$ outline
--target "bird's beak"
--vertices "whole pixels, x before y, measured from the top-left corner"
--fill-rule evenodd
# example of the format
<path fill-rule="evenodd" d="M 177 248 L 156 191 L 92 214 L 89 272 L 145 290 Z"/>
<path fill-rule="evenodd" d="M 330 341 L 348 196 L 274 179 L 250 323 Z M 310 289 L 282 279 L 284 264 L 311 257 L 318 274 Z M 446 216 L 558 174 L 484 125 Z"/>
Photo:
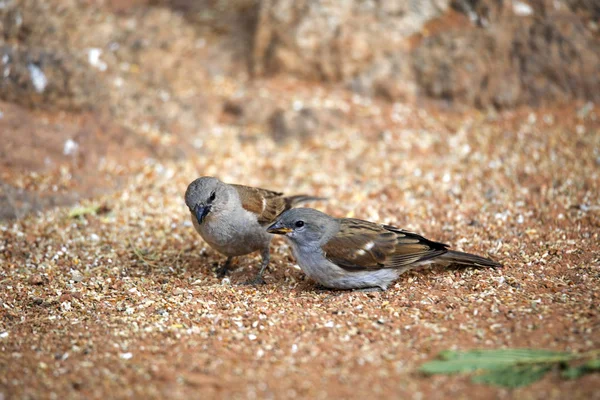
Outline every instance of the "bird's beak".
<path fill-rule="evenodd" d="M 211 206 L 209 205 L 204 206 L 198 203 L 194 209 L 194 212 L 197 220 L 199 224 L 203 224 L 202 223 L 205 218 L 209 213 L 211 209 Z"/>
<path fill-rule="evenodd" d="M 279 224 L 277 223 L 275 223 L 266 229 L 268 233 L 277 234 L 286 234 L 292 232 L 292 229 L 284 227 L 279 226 Z"/>

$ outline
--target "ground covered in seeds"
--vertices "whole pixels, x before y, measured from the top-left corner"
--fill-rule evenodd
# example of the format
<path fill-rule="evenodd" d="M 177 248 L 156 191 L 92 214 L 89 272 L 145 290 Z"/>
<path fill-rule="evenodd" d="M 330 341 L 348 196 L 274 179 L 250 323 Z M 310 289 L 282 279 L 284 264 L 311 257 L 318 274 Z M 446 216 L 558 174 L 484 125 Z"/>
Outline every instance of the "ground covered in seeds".
<path fill-rule="evenodd" d="M 445 113 L 428 108 L 380 103 L 341 92 L 315 94 L 298 88 L 286 100 L 338 107 L 344 122 L 320 136 L 278 144 L 266 136 L 254 141 L 243 137 L 239 127 L 225 124 L 207 134 L 194 159 L 180 160 L 132 159 L 125 169 L 105 163 L 104 175 L 127 177 L 125 186 L 114 193 L 85 200 L 79 206 L 58 208 L 0 225 L 0 398 L 124 397 L 128 396 L 182 398 L 226 395 L 236 398 L 293 397 L 502 398 L 599 398 L 600 375 L 589 375 L 574 381 L 562 380 L 556 371 L 529 387 L 512 390 L 477 385 L 460 376 L 422 377 L 415 368 L 444 349 L 527 347 L 583 352 L 600 347 L 599 285 L 599 202 L 600 143 L 598 111 L 591 103 L 558 109 L 493 113 Z M 286 244 L 278 239 L 272 244 L 273 261 L 266 275 L 267 285 L 253 287 L 240 284 L 257 273 L 258 255 L 239 258 L 232 276 L 219 281 L 213 270 L 224 259 L 195 235 L 182 197 L 188 182 L 200 175 L 216 175 L 227 181 L 256 185 L 292 193 L 308 193 L 331 198 L 317 207 L 336 216 L 352 216 L 393 224 L 450 244 L 454 248 L 489 256 L 506 265 L 500 270 L 432 270 L 407 273 L 385 293 L 319 291 L 297 268 Z M 29 185 L 65 178 L 35 175 Z"/>
<path fill-rule="evenodd" d="M 594 46 L 561 47 L 570 43 L 597 43 L 597 17 L 576 25 L 562 18 L 555 24 L 531 15 L 532 29 L 510 31 L 511 18 L 487 31 L 452 33 L 455 26 L 470 29 L 469 17 L 456 10 L 418 30 L 403 50 L 390 47 L 394 40 L 371 40 L 362 28 L 376 26 L 360 12 L 348 27 L 356 32 L 327 43 L 328 28 L 337 18 L 314 16 L 315 31 L 297 44 L 317 46 L 304 54 L 285 33 L 301 32 L 290 17 L 288 28 L 266 13 L 260 24 L 244 21 L 256 11 L 256 1 L 116 0 L 98 1 L 76 0 L 10 1 L 0 1 L 0 360 L 0 400 L 19 398 L 380 398 L 425 399 L 469 398 L 600 399 L 600 373 L 564 381 L 557 370 L 529 387 L 512 390 L 474 384 L 465 376 L 422 376 L 416 369 L 441 351 L 525 347 L 582 353 L 600 348 L 600 110 L 597 104 L 559 94 L 570 90 L 597 99 Z M 217 279 L 214 271 L 224 258 L 206 245 L 194 231 L 182 197 L 189 182 L 201 175 L 285 192 L 329 197 L 313 206 L 336 216 L 362 218 L 407 228 L 460 250 L 491 257 L 506 266 L 497 270 L 426 270 L 407 273 L 385 292 L 364 293 L 320 290 L 299 271 L 284 240 L 275 238 L 265 286 L 242 285 L 257 273 L 259 255 L 239 257 L 229 278 Z M 422 42 L 430 43 L 415 64 L 422 73 L 420 84 L 442 98 L 431 105 L 400 67 L 405 50 Z M 378 45 L 394 58 L 362 75 L 367 89 L 335 79 L 337 67 L 351 75 Z M 471 109 L 472 104 L 512 107 L 538 95 L 544 104 L 564 100 L 564 106 L 493 111 Z M 263 46 L 265 61 L 249 41 L 274 35 L 283 39 Z M 320 73 L 293 78 L 294 69 L 312 66 Z M 274 66 L 274 75 L 260 75 L 261 64 Z M 515 103 L 493 102 L 511 94 Z M 508 40 L 491 35 L 507 31 Z M 387 24 L 373 32 L 390 32 Z M 259 25 L 265 35 L 252 35 Z M 265 7 L 284 1 L 264 1 Z"/>

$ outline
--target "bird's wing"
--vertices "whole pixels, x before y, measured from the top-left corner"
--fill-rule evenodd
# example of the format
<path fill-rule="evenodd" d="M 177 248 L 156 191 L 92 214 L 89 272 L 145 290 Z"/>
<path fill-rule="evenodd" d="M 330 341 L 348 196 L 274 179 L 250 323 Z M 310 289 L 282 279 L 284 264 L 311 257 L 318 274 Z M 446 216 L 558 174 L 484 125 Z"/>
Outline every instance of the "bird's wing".
<path fill-rule="evenodd" d="M 447 252 L 447 245 L 431 241 L 419 235 L 390 226 L 377 224 L 357 219 L 342 219 L 339 232 L 322 247 L 328 259 L 342 268 L 350 271 L 371 270 L 386 268 L 402 268 L 414 263 L 431 259 Z"/>
<path fill-rule="evenodd" d="M 282 193 L 264 189 L 239 185 L 232 185 L 237 191 L 244 209 L 255 214 L 259 223 L 264 224 L 272 223 L 281 213 L 291 207 L 290 203 L 282 195 Z"/>

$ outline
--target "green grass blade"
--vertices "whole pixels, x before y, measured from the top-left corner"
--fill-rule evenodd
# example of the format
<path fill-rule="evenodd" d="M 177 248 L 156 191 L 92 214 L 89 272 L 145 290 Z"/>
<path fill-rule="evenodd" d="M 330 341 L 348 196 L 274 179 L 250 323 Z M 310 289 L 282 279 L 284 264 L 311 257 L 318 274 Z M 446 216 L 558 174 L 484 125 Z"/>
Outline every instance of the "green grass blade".
<path fill-rule="evenodd" d="M 504 387 L 515 388 L 528 385 L 541 379 L 552 367 L 547 365 L 526 365 L 528 366 L 512 367 L 487 372 L 473 377 L 472 381 L 476 383 L 482 383 Z"/>
<path fill-rule="evenodd" d="M 502 369 L 515 364 L 512 362 L 505 362 L 482 360 L 475 361 L 469 360 L 451 360 L 447 361 L 443 360 L 435 360 L 422 364 L 418 371 L 428 374 L 447 374 L 469 372 L 475 371 L 481 369 L 489 370 Z"/>
<path fill-rule="evenodd" d="M 97 214 L 101 207 L 100 205 L 90 205 L 92 206 L 82 207 L 77 207 L 72 209 L 69 214 L 69 218 L 75 218 L 82 217 L 86 215 L 93 215 Z"/>
<path fill-rule="evenodd" d="M 538 360 L 542 361 L 548 359 L 563 359 L 566 361 L 572 358 L 572 355 L 568 353 L 536 349 L 492 349 L 490 350 L 472 350 L 463 352 L 447 351 L 440 353 L 440 357 L 445 360 L 490 359 L 502 360 L 525 361 Z"/>
<path fill-rule="evenodd" d="M 562 372 L 562 376 L 567 379 L 576 379 L 586 374 L 591 373 L 596 371 L 600 371 L 600 359 L 591 359 L 584 364 L 574 367 L 570 367 L 566 369 Z"/>
<path fill-rule="evenodd" d="M 498 349 L 496 350 L 475 350 L 463 352 L 447 351 L 440 353 L 440 360 L 436 360 L 424 363 L 420 368 L 420 371 L 429 374 L 444 374 L 464 372 L 469 372 L 477 370 L 500 370 L 511 366 L 523 364 L 548 363 L 555 363 L 569 361 L 573 356 L 567 353 L 544 350 L 522 349 Z"/>
<path fill-rule="evenodd" d="M 589 370 L 600 370 L 600 358 L 596 358 L 598 359 L 592 359 L 588 361 L 585 365 Z"/>
<path fill-rule="evenodd" d="M 582 376 L 586 373 L 585 367 L 583 366 L 579 366 L 575 367 L 570 367 L 561 372 L 562 377 L 566 379 L 576 379 Z"/>

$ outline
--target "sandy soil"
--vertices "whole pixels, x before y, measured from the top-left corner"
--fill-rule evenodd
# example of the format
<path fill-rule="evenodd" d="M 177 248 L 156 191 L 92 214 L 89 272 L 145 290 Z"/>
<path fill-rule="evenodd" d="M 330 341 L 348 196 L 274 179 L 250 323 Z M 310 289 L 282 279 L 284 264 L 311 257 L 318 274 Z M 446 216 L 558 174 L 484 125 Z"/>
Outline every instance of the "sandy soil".
<path fill-rule="evenodd" d="M 71 206 L 55 209 L 0 224 L 0 398 L 230 397 L 235 398 L 514 398 L 527 399 L 600 398 L 600 374 L 590 375 L 575 381 L 562 381 L 556 371 L 528 388 L 509 390 L 472 384 L 467 377 L 424 377 L 414 370 L 443 349 L 530 347 L 579 352 L 600 348 L 599 290 L 600 284 L 599 228 L 600 142 L 598 108 L 581 104 L 559 109 L 453 114 L 420 107 L 380 103 L 341 92 L 317 92 L 275 82 L 287 91 L 286 104 L 335 107 L 343 111 L 338 125 L 325 129 L 322 135 L 276 144 L 270 137 L 244 126 L 224 123 L 204 136 L 193 157 L 184 160 L 147 158 L 132 159 L 125 165 L 106 161 L 98 173 L 126 181 L 121 190 L 82 202 L 82 206 L 100 206 L 99 213 L 70 218 Z M 257 271 L 259 256 L 240 257 L 230 278 L 218 281 L 213 270 L 223 259 L 195 234 L 182 198 L 187 184 L 199 175 L 216 175 L 224 180 L 296 193 L 308 193 L 332 198 L 316 207 L 337 216 L 353 216 L 398 225 L 466 251 L 489 256 L 505 264 L 502 270 L 433 270 L 408 273 L 385 293 L 319 291 L 297 268 L 284 241 L 273 241 L 273 261 L 266 275 L 267 285 L 252 287 L 240 285 Z M 34 177 L 21 173 L 2 178 L 32 190 L 69 179 L 53 168 Z"/>

